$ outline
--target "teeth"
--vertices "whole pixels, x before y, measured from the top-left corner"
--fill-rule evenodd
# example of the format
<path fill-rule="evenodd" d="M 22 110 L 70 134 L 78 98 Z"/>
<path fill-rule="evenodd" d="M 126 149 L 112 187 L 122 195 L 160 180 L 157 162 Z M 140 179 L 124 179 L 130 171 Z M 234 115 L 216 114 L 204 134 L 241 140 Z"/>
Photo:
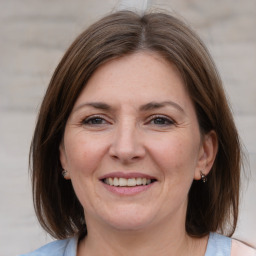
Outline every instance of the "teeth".
<path fill-rule="evenodd" d="M 119 186 L 119 179 L 118 178 L 114 178 L 113 185 L 115 186 Z"/>
<path fill-rule="evenodd" d="M 119 178 L 119 186 L 127 186 L 127 179 L 121 178 Z"/>
<path fill-rule="evenodd" d="M 128 179 L 128 184 L 126 185 L 131 186 L 136 186 L 137 184 L 136 183 L 136 179 L 134 178 L 130 178 L 132 179 Z"/>
<path fill-rule="evenodd" d="M 141 178 L 137 178 L 136 181 L 137 186 L 138 185 L 142 185 L 142 179 Z"/>
<path fill-rule="evenodd" d="M 107 178 L 103 180 L 104 182 L 105 183 L 112 186 L 118 186 L 122 187 L 127 186 L 131 187 L 143 185 L 149 185 L 152 181 L 151 179 L 143 178 L 128 178 L 130 179 L 123 178 L 119 178 L 115 177 L 113 178 Z"/>

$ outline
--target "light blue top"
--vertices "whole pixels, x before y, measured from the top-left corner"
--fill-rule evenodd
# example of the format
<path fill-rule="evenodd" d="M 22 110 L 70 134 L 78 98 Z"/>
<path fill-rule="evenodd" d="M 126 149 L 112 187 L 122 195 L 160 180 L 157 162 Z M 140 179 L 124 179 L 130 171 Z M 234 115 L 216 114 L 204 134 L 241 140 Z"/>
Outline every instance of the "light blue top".
<path fill-rule="evenodd" d="M 68 239 L 64 240 L 58 240 L 50 243 L 40 248 L 33 252 L 23 255 L 19 255 L 22 256 L 76 256 L 78 237 Z M 231 247 L 232 239 L 216 233 L 210 233 L 206 251 L 205 256 L 230 256 L 231 252 Z"/>
<path fill-rule="evenodd" d="M 231 255 L 231 251 L 232 239 L 228 237 L 215 233 L 210 233 L 210 234 L 205 255 L 206 256 L 229 256 Z"/>

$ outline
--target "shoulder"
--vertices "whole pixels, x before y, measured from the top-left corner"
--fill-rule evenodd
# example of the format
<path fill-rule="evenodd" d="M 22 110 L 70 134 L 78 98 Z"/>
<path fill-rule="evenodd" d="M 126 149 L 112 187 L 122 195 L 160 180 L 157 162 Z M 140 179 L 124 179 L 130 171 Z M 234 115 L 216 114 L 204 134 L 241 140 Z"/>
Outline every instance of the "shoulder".
<path fill-rule="evenodd" d="M 206 252 L 205 256 L 217 256 L 215 255 L 222 256 L 256 256 L 256 250 L 249 246 L 239 241 L 225 236 L 217 233 L 210 233 Z"/>
<path fill-rule="evenodd" d="M 27 254 L 21 255 L 19 256 L 66 256 L 66 255 L 70 256 L 74 256 L 76 255 L 77 241 L 77 237 L 72 237 L 74 238 L 71 238 L 63 240 L 57 240 L 47 244 L 36 250 L 32 252 Z"/>
<path fill-rule="evenodd" d="M 250 256 L 256 256 L 256 249 L 253 248 L 237 240 L 233 239 L 232 238 L 232 243 L 231 256 L 245 256 L 243 255 Z"/>

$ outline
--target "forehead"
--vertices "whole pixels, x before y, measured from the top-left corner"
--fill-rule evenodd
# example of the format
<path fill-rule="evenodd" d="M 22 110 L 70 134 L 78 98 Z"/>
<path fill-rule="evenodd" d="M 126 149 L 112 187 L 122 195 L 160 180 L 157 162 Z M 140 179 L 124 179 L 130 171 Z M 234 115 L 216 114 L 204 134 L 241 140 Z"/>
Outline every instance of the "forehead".
<path fill-rule="evenodd" d="M 183 99 L 188 98 L 183 81 L 179 72 L 175 65 L 167 61 L 158 54 L 150 52 L 138 52 L 115 59 L 108 62 L 99 67 L 93 74 L 85 86 L 77 101 L 78 103 L 81 101 L 93 98 L 95 100 L 103 100 L 109 98 L 109 97 L 114 98 L 118 97 L 124 99 L 129 97 L 133 100 L 152 100 L 152 97 L 157 97 L 161 100 L 165 101 L 169 97 L 179 99 L 177 98 Z"/>

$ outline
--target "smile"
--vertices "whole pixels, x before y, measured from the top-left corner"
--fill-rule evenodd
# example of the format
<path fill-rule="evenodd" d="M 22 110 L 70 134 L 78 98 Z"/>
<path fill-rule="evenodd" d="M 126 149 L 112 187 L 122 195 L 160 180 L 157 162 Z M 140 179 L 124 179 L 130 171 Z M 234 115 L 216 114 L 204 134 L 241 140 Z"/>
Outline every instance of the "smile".
<path fill-rule="evenodd" d="M 111 178 L 106 178 L 102 180 L 105 184 L 112 186 L 119 187 L 129 187 L 142 186 L 148 185 L 154 182 L 155 181 L 154 179 L 142 178 L 127 178 L 109 177 Z"/>

